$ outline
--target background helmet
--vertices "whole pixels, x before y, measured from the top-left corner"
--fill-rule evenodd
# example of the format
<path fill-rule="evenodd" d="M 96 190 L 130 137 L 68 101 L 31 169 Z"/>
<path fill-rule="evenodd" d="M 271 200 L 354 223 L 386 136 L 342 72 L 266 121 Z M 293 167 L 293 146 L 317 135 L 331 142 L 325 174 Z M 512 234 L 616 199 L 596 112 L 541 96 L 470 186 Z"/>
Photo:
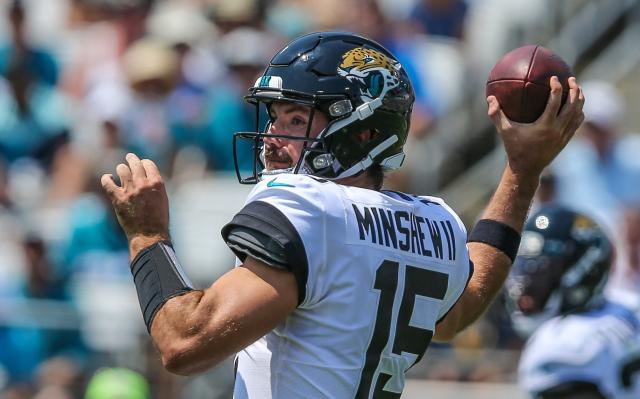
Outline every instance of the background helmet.
<path fill-rule="evenodd" d="M 407 138 L 411 113 L 415 96 L 407 74 L 395 57 L 378 43 L 360 36 L 344 32 L 321 32 L 306 35 L 295 39 L 274 56 L 264 73 L 249 90 L 246 100 L 256 105 L 256 132 L 239 132 L 234 135 L 234 156 L 239 180 L 244 183 L 255 183 L 264 172 L 260 155 L 263 148 L 262 142 L 268 128 L 260 132 L 260 104 L 268 106 L 274 101 L 288 101 L 312 107 L 316 111 L 322 111 L 329 119 L 329 125 L 314 139 L 303 138 L 305 145 L 298 163 L 292 171 L 296 173 L 300 171 L 324 178 L 333 179 L 357 175 L 376 163 L 386 170 L 400 168 L 404 159 L 403 147 Z M 238 159 L 236 141 L 240 138 L 254 140 L 254 175 L 246 179 L 241 177 L 237 167 Z M 370 130 L 374 132 L 373 140 L 360 144 L 356 138 L 358 133 Z M 297 140 L 302 138 L 278 135 L 282 138 Z"/>
<path fill-rule="evenodd" d="M 541 323 L 554 316 L 587 309 L 603 302 L 603 288 L 606 282 L 612 261 L 612 245 L 602 229 L 591 219 L 583 215 L 559 206 L 547 206 L 532 215 L 525 225 L 518 254 L 506 283 L 506 303 L 516 330 L 524 336 L 530 335 Z"/>

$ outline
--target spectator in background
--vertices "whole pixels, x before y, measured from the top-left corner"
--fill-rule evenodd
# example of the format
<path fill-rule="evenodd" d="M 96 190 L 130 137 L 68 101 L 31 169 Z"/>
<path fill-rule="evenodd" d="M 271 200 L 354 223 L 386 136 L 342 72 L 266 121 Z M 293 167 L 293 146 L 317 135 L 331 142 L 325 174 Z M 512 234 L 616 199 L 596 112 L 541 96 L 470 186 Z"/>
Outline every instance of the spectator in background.
<path fill-rule="evenodd" d="M 143 37 L 145 32 L 145 21 L 156 0 L 128 0 L 124 1 L 100 0 L 70 0 L 68 24 L 65 34 L 65 40 L 60 44 L 65 54 L 65 63 L 61 78 L 61 87 L 66 94 L 82 103 L 86 101 L 91 102 L 96 91 L 101 93 L 119 91 L 126 91 L 127 82 L 121 63 L 124 54 L 131 44 Z M 84 132 L 74 132 L 79 135 Z M 82 131 L 87 130 L 84 125 Z"/>
<path fill-rule="evenodd" d="M 266 23 L 269 28 L 278 34 L 285 38 L 291 39 L 302 34 L 313 30 L 313 26 L 315 14 L 300 1 L 276 0 L 266 9 Z M 321 3 L 329 9 L 334 9 L 325 5 L 326 1 Z"/>
<path fill-rule="evenodd" d="M 178 84 L 180 73 L 180 66 L 177 54 L 166 44 L 156 39 L 148 38 L 143 38 L 132 44 L 124 54 L 123 61 L 125 75 L 133 96 L 131 101 L 120 121 L 122 145 L 128 150 L 143 154 L 143 156 L 158 160 L 158 166 L 165 171 L 170 170 L 174 147 L 169 127 L 167 116 L 170 110 L 169 97 Z"/>
<path fill-rule="evenodd" d="M 49 258 L 48 250 L 43 240 L 36 235 L 27 235 L 22 241 L 24 275 L 24 279 L 8 292 L 4 292 L 1 299 L 14 304 L 11 308 L 14 313 L 0 328 L 0 362 L 8 372 L 10 391 L 15 390 L 19 395 L 21 391 L 32 392 L 25 397 L 30 397 L 38 387 L 35 383 L 37 373 L 42 377 L 40 382 L 50 383 L 51 379 L 45 378 L 52 373 L 45 373 L 47 363 L 64 364 L 68 371 L 63 382 L 60 378 L 55 384 L 66 385 L 69 390 L 79 374 L 80 366 L 86 354 L 86 349 L 74 325 L 65 325 L 64 322 L 77 323 L 72 303 L 66 292 L 65 281 L 58 275 Z M 50 311 L 43 310 L 41 306 L 49 306 Z"/>
<path fill-rule="evenodd" d="M 69 227 L 69 233 L 64 245 L 62 263 L 64 267 L 63 274 L 70 275 L 81 273 L 93 273 L 101 275 L 115 275 L 124 276 L 128 274 L 127 242 L 112 212 L 109 212 L 109 202 L 99 187 L 97 178 L 94 176 L 90 181 L 88 190 L 74 201 L 69 207 L 69 215 L 66 223 Z"/>
<path fill-rule="evenodd" d="M 628 133 L 623 130 L 623 123 L 625 115 L 625 103 L 615 86 L 603 81 L 588 81 L 583 87 L 587 99 L 584 110 L 585 120 L 576 137 L 552 165 L 552 171 L 556 177 L 556 193 L 557 202 L 594 215 L 612 237 L 616 251 L 615 261 L 607 287 L 607 294 L 619 300 L 627 300 L 640 303 L 640 213 L 638 206 L 640 202 L 640 160 L 640 138 L 637 133 Z"/>
<path fill-rule="evenodd" d="M 281 43 L 267 31 L 246 27 L 236 29 L 221 37 L 220 49 L 222 57 L 228 68 L 228 75 L 227 79 L 209 90 L 206 102 L 206 132 L 205 139 L 203 144 L 211 169 L 221 171 L 234 171 L 233 148 L 233 132 L 244 131 L 255 131 L 255 108 L 243 100 L 247 87 L 251 87 L 269 60 L 270 56 Z M 245 140 L 238 141 L 239 149 L 246 154 L 251 154 L 251 143 Z M 243 170 L 250 170 L 252 163 L 251 157 L 241 158 L 239 167 Z M 267 120 L 266 114 L 261 116 L 261 120 L 266 124 Z"/>
<path fill-rule="evenodd" d="M 0 75 L 4 78 L 0 85 L 0 158 L 7 163 L 12 163 L 16 160 L 23 157 L 39 158 L 45 168 L 49 167 L 55 153 L 67 140 L 68 115 L 65 100 L 54 88 L 58 80 L 58 67 L 50 52 L 33 46 L 27 41 L 26 26 L 27 13 L 22 0 L 12 0 L 8 8 L 8 18 L 12 41 L 0 47 Z"/>
<path fill-rule="evenodd" d="M 640 137 L 636 134 L 626 134 L 622 129 L 625 107 L 624 101 L 614 86 L 602 81 L 591 81 L 584 84 L 585 96 L 589 98 L 584 107 L 585 120 L 573 141 L 552 165 L 552 171 L 557 179 L 557 198 L 558 202 L 586 212 L 596 217 L 611 231 L 616 230 L 622 221 L 622 212 L 625 205 L 640 203 L 640 157 Z"/>
<path fill-rule="evenodd" d="M 222 35 L 242 27 L 252 27 L 257 29 L 261 29 L 265 18 L 265 7 L 267 2 L 259 0 L 237 0 L 233 1 L 223 0 L 205 0 L 206 7 L 211 18 Z"/>
<path fill-rule="evenodd" d="M 28 180 L 39 181 L 36 188 L 39 193 L 25 193 L 29 196 L 25 202 L 21 198 L 11 198 L 18 207 L 27 210 L 31 207 L 50 202 L 62 201 L 76 195 L 82 183 L 82 168 L 78 168 L 78 153 L 70 142 L 70 129 L 74 120 L 69 99 L 54 87 L 44 83 L 34 75 L 23 60 L 16 59 L 7 72 L 7 82 L 0 80 L 0 162 L 6 163 L 8 186 L 13 187 L 25 183 L 12 176 L 27 176 Z"/>
<path fill-rule="evenodd" d="M 544 171 L 540 178 L 540 182 L 535 198 L 535 202 L 540 206 L 554 202 L 556 197 L 556 187 L 557 185 L 555 176 L 551 173 L 547 171 Z"/>
<path fill-rule="evenodd" d="M 28 66 L 27 59 L 17 59 L 13 60 L 6 73 L 6 80 L 4 84 L 0 83 L 0 156 L 10 164 L 22 157 L 38 158 L 46 169 L 58 150 L 68 141 L 69 112 L 67 100 L 52 86 L 42 83 Z"/>
<path fill-rule="evenodd" d="M 72 399 L 77 398 L 82 394 L 84 376 L 81 368 L 69 358 L 57 356 L 48 359 L 39 366 L 34 383 L 37 392 L 32 399 Z"/>
<path fill-rule="evenodd" d="M 635 297 L 634 302 L 640 305 L 640 206 L 636 204 L 634 205 L 626 206 L 622 213 L 623 215 L 623 221 L 621 231 L 617 232 L 618 237 L 616 249 L 616 255 L 611 278 L 607 288 L 609 293 L 613 295 L 618 295 L 618 291 L 623 291 Z"/>
<path fill-rule="evenodd" d="M 114 356 L 135 353 L 140 357 L 144 356 L 140 348 L 139 335 L 143 326 L 132 315 L 136 316 L 135 290 L 127 284 L 130 272 L 126 239 L 118 229 L 115 217 L 106 207 L 104 194 L 96 189 L 98 168 L 93 174 L 85 191 L 67 206 L 67 213 L 60 222 L 66 226 L 68 232 L 60 244 L 59 255 L 60 273 L 66 277 L 69 296 L 77 305 L 77 309 L 82 322 L 78 328 L 95 359 L 100 359 L 99 355 Z"/>
<path fill-rule="evenodd" d="M 557 199 L 557 179 L 550 169 L 545 169 L 540 177 L 539 185 L 537 189 L 529 212 L 532 213 L 536 211 L 543 206 L 556 203 Z"/>
<path fill-rule="evenodd" d="M 167 44 L 175 53 L 179 59 L 180 70 L 177 84 L 168 97 L 167 121 L 176 152 L 172 170 L 174 177 L 180 179 L 175 174 L 181 175 L 185 162 L 191 165 L 197 165 L 200 174 L 204 172 L 205 166 L 204 144 L 207 132 L 205 124 L 207 111 L 206 102 L 207 93 L 225 80 L 227 71 L 217 51 L 219 42 L 213 25 L 196 6 L 183 3 L 164 3 L 155 8 L 147 22 L 147 29 L 150 36 Z"/>
<path fill-rule="evenodd" d="M 0 46 L 0 75 L 7 76 L 12 67 L 18 63 L 22 64 L 37 81 L 52 86 L 56 86 L 58 79 L 58 67 L 50 51 L 46 49 L 33 46 L 28 42 L 26 35 L 26 11 L 22 0 L 12 0 L 9 6 L 8 19 L 13 42 Z"/>
<path fill-rule="evenodd" d="M 468 9 L 467 1 L 463 0 L 419 0 L 415 6 L 411 13 L 411 20 L 415 21 L 423 32 L 429 35 L 449 37 L 458 39 L 462 39 L 464 34 L 464 24 Z"/>
<path fill-rule="evenodd" d="M 0 162 L 5 162 L 2 168 L 7 170 L 7 187 L 13 183 L 11 175 L 26 173 L 36 177 L 42 175 L 52 178 L 50 198 L 59 196 L 60 191 L 68 191 L 73 185 L 73 179 L 70 175 L 58 178 L 64 172 L 59 165 L 71 164 L 70 159 L 73 155 L 68 146 L 71 117 L 68 99 L 57 90 L 58 68 L 51 54 L 48 50 L 35 47 L 28 42 L 26 32 L 26 10 L 21 0 L 14 0 L 9 6 L 9 20 L 12 42 L 0 47 Z M 10 195 L 2 195 L 2 202 L 7 203 L 11 201 Z M 41 201 L 41 198 L 32 198 L 29 203 Z M 16 201 L 22 208 L 27 204 Z M 23 162 L 15 162 L 23 158 L 27 159 Z"/>

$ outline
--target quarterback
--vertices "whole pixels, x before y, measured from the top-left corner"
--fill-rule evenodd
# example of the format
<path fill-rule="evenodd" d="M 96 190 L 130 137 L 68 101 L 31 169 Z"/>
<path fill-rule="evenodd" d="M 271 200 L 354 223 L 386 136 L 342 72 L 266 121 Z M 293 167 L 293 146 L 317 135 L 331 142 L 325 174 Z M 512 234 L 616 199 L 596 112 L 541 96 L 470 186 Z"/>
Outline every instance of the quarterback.
<path fill-rule="evenodd" d="M 184 375 L 201 372 L 236 354 L 235 398 L 399 398 L 403 390 L 405 371 L 422 358 L 431 340 L 448 341 L 482 314 L 502 286 L 518 248 L 522 225 L 541 173 L 567 143 L 583 119 L 581 89 L 571 77 L 569 98 L 561 110 L 561 85 L 555 77 L 550 80 L 551 92 L 545 113 L 533 124 L 517 124 L 505 118 L 495 97 L 488 97 L 489 114 L 503 140 L 508 161 L 493 198 L 469 236 L 457 215 L 441 199 L 382 190 L 385 171 L 401 167 L 414 98 L 413 88 L 402 65 L 385 48 L 366 38 L 343 32 L 321 32 L 298 37 L 277 54 L 245 98 L 256 107 L 256 132 L 237 132 L 232 139 L 253 141 L 253 170 L 247 176 L 237 171 L 240 182 L 257 184 L 243 207 L 222 230 L 222 237 L 238 258 L 236 267 L 203 291 L 192 288 L 171 246 L 167 197 L 163 181 L 154 163 L 131 154 L 115 169 L 123 184 L 117 185 L 111 175 L 103 175 L 102 182 L 129 241 L 132 272 L 145 322 L 167 370 Z M 263 110 L 269 120 L 259 121 Z"/>

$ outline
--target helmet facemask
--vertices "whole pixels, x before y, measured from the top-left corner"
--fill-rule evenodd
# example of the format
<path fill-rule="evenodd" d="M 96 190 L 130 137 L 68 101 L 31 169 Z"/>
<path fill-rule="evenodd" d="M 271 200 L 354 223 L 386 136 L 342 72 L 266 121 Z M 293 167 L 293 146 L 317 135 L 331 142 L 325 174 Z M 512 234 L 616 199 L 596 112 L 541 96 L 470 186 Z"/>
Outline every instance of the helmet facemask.
<path fill-rule="evenodd" d="M 320 154 L 325 153 L 325 149 L 323 134 L 328 128 L 323 129 L 316 137 L 310 137 L 314 118 L 319 109 L 318 102 L 312 99 L 311 101 L 278 95 L 275 99 L 270 98 L 275 92 L 266 98 L 262 98 L 258 96 L 249 96 L 248 101 L 254 104 L 256 108 L 256 132 L 238 132 L 234 134 L 234 159 L 237 176 L 241 184 L 254 184 L 260 181 L 263 176 L 276 175 L 282 173 L 296 173 L 311 174 L 305 164 L 305 158 L 309 152 Z M 310 108 L 307 124 L 307 128 L 304 136 L 298 136 L 274 133 L 269 132 L 273 121 L 271 115 L 261 131 L 260 107 L 265 107 L 269 116 L 269 108 L 274 101 L 288 102 L 302 105 Z M 302 141 L 303 145 L 298 160 L 292 160 L 292 164 L 289 168 L 269 170 L 266 169 L 266 149 L 265 138 L 293 141 Z M 253 164 L 251 175 L 247 177 L 242 176 L 238 166 L 237 139 L 253 140 L 252 152 Z"/>

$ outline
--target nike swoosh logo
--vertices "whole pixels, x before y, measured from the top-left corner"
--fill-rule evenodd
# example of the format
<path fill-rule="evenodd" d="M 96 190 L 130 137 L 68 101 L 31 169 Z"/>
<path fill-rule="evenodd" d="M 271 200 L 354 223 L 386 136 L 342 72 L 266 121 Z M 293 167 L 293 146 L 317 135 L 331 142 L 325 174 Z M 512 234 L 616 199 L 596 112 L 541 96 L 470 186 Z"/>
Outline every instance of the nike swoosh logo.
<path fill-rule="evenodd" d="M 276 182 L 277 177 L 267 183 L 267 187 L 295 187 L 294 185 L 283 183 Z"/>

